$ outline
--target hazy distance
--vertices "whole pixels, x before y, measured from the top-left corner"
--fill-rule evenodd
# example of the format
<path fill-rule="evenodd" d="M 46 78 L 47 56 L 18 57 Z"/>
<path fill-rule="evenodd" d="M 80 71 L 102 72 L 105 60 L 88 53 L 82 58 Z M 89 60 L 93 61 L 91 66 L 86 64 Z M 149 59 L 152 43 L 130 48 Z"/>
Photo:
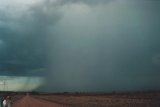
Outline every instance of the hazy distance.
<path fill-rule="evenodd" d="M 160 47 L 160 20 L 160 1 L 158 0 L 88 0 L 11 0 L 1 0 L 0 7 L 0 77 L 7 79 L 9 90 L 35 90 L 59 92 L 62 91 L 80 91 L 87 92 L 104 91 L 108 92 L 113 91 L 133 91 L 156 90 L 160 90 Z M 3 80 L 0 84 L 3 85 Z"/>

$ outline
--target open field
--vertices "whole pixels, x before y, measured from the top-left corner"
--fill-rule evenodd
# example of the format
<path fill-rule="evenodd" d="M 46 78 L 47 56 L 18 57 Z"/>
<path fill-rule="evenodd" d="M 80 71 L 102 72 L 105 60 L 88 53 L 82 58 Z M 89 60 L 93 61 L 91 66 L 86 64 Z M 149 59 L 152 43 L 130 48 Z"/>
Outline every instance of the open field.
<path fill-rule="evenodd" d="M 131 93 L 133 94 L 129 93 L 131 94 L 72 94 L 48 95 L 34 95 L 34 97 L 39 98 L 53 102 L 69 106 L 70 107 L 160 107 L 160 93 L 138 93 L 140 94 Z"/>
<path fill-rule="evenodd" d="M 10 92 L 12 93 L 5 93 L 5 95 L 11 95 L 12 97 L 13 106 L 16 107 L 21 104 L 23 106 L 26 104 L 22 102 L 30 102 L 30 107 L 34 107 L 39 104 L 41 105 L 40 107 L 44 107 L 42 105 L 43 105 L 44 103 L 46 107 L 55 107 L 54 104 L 57 107 L 59 107 L 59 105 L 65 107 L 160 107 L 160 92 L 148 92 L 130 93 L 29 93 L 27 94 L 26 92 L 20 93 L 14 93 Z M 31 97 L 26 97 L 28 95 Z M 47 103 L 49 105 L 47 106 L 46 105 Z M 26 107 L 28 107 L 27 105 Z M 1 95 L 2 97 L 2 94 Z M 28 106 L 28 103 L 27 104 Z"/>
<path fill-rule="evenodd" d="M 29 95 L 25 95 L 25 96 L 18 100 L 12 103 L 12 107 L 66 107 L 68 106 L 61 105 L 56 103 L 41 99 L 37 98 L 35 98 Z"/>

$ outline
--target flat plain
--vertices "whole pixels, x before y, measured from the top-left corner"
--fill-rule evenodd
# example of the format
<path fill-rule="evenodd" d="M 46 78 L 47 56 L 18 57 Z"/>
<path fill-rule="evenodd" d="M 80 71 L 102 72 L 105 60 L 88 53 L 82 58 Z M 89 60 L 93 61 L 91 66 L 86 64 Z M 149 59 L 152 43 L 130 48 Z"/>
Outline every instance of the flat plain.
<path fill-rule="evenodd" d="M 45 100 L 59 104 L 70 107 L 160 107 L 160 93 L 152 93 L 149 92 L 145 93 L 121 93 L 115 94 L 117 93 L 111 94 L 99 94 L 91 93 L 83 94 L 85 93 L 71 94 L 46 94 L 40 95 L 42 94 L 37 95 L 33 95 L 33 97 Z"/>

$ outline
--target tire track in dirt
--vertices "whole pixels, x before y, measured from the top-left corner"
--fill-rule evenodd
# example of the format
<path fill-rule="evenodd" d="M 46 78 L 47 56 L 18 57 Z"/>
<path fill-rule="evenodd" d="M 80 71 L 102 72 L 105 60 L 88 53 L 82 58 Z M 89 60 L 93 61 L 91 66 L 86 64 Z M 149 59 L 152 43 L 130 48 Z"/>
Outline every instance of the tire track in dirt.
<path fill-rule="evenodd" d="M 13 103 L 12 107 L 68 107 L 63 105 L 62 105 L 51 102 L 44 100 L 35 98 L 28 95 L 19 100 Z"/>

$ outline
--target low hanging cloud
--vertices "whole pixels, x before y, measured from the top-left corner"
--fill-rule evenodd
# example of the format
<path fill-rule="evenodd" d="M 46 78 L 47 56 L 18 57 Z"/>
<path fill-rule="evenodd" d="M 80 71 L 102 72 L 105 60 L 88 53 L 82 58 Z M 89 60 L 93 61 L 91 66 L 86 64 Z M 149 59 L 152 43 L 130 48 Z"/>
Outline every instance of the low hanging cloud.
<path fill-rule="evenodd" d="M 6 10 L 2 12 L 4 13 L 0 15 L 1 19 L 1 21 L 5 24 L 1 25 L 0 34 L 1 32 L 0 38 L 2 43 L 1 44 L 1 48 L 3 43 L 6 47 L 1 49 L 1 68 L 0 68 L 2 72 L 10 71 L 11 72 L 9 75 L 31 75 L 35 74 L 31 72 L 35 69 L 45 68 L 47 61 L 48 54 L 50 49 L 48 48 L 50 47 L 48 43 L 50 38 L 50 34 L 48 32 L 48 28 L 54 25 L 61 17 L 61 12 L 59 12 L 59 6 L 53 6 L 48 3 L 45 2 L 32 5 L 26 10 L 23 11 L 26 13 L 17 13 L 18 17 L 14 17 L 14 15 L 10 13 L 10 9 L 9 11 Z"/>
<path fill-rule="evenodd" d="M 57 0 L 57 2 L 63 3 L 62 4 L 65 4 L 65 3 L 84 3 L 89 5 L 98 5 L 98 4 L 105 4 L 111 2 L 111 1 L 115 1 L 115 0 Z M 49 1 L 52 1 L 52 0 L 49 0 Z M 54 1 L 54 0 L 53 1 Z"/>
<path fill-rule="evenodd" d="M 126 0 L 41 0 L 33 3 L 21 3 L 25 6 L 22 9 L 14 4 L 14 7 L 11 3 L 8 9 L 4 7 L 0 11 L 0 75 L 25 76 L 40 76 L 46 79 L 46 83 L 38 90 L 57 91 L 102 91 L 125 90 L 136 90 L 159 89 L 160 87 L 151 85 L 154 83 L 158 84 L 158 74 L 157 69 L 152 66 L 153 63 L 159 64 L 158 56 L 152 56 L 159 52 L 159 37 L 155 35 L 159 35 L 159 21 L 158 17 L 160 16 L 158 10 L 160 4 L 151 0 L 151 4 L 144 3 L 142 4 L 138 1 L 134 1 L 134 5 Z M 29 82 L 25 82 L 24 87 L 28 85 Z M 150 78 L 148 74 L 153 74 Z M 107 4 L 112 3 L 111 6 Z"/>
<path fill-rule="evenodd" d="M 0 16 L 1 22 L 1 32 L 0 38 L 1 36 L 1 41 L 5 43 L 7 48 L 8 49 L 3 49 L 1 53 L 2 65 L 0 69 L 3 71 L 9 71 L 13 70 L 14 71 L 13 75 L 15 74 L 19 74 L 20 71 L 20 75 L 26 74 L 30 74 L 30 72 L 33 69 L 45 68 L 45 65 L 47 65 L 48 54 L 50 51 L 50 47 L 51 47 L 49 42 L 53 42 L 51 35 L 48 30 L 49 28 L 54 26 L 63 16 L 63 7 L 65 4 L 72 3 L 83 3 L 91 5 L 94 4 L 101 4 L 110 2 L 110 0 L 98 0 L 100 1 L 94 0 L 43 0 L 45 1 L 40 1 L 36 3 L 28 5 L 27 4 L 25 8 L 20 11 L 19 12 L 20 8 L 15 6 L 9 5 L 10 7 L 8 10 L 4 8 L 0 10 L 1 11 L 2 11 Z M 13 8 L 17 8 L 14 11 Z"/>

